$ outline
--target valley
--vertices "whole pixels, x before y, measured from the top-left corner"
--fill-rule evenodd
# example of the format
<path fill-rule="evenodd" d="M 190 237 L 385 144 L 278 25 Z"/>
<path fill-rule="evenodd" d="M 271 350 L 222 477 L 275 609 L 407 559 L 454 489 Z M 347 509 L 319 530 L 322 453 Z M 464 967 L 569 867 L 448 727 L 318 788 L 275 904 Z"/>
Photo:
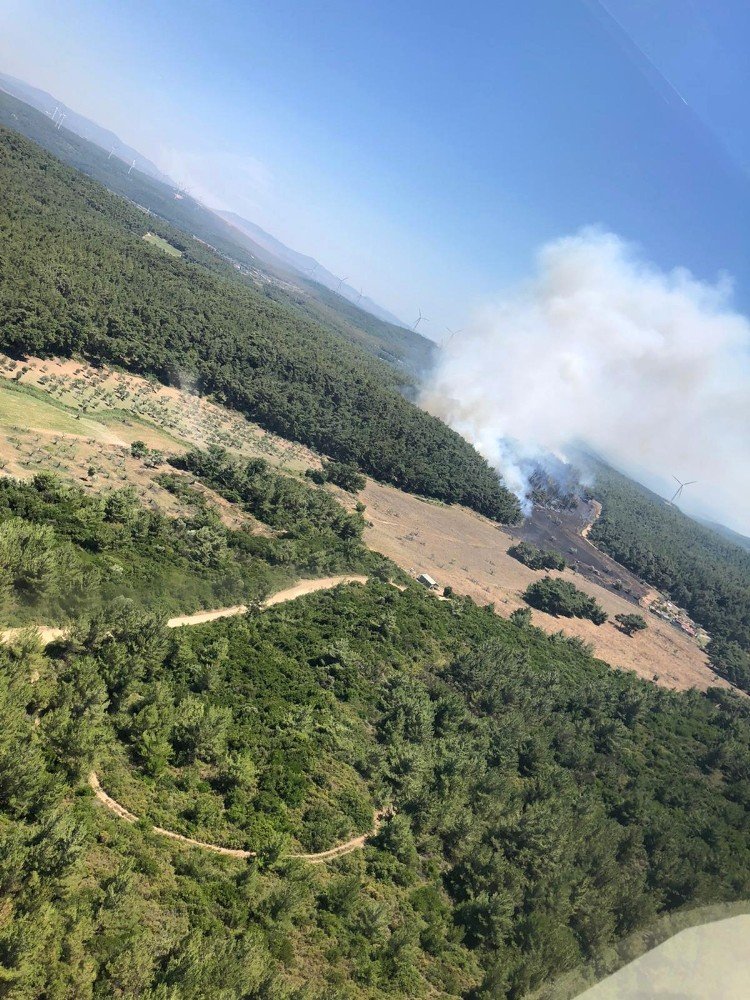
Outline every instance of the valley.
<path fill-rule="evenodd" d="M 560 575 L 597 600 L 611 616 L 633 612 L 649 588 L 579 535 L 585 520 L 571 518 L 564 529 L 559 515 L 536 511 L 528 529 L 507 530 L 464 508 L 441 506 L 369 480 L 360 498 L 366 507 L 365 539 L 370 546 L 394 561 L 412 576 L 427 571 L 443 586 L 450 586 L 457 593 L 470 595 L 479 605 L 493 604 L 497 613 L 505 617 L 525 605 L 521 595 L 529 583 L 543 575 L 528 569 L 506 553 L 509 546 L 520 537 L 561 550 L 567 559 L 576 558 L 577 570 L 567 569 Z M 550 635 L 559 631 L 591 645 L 595 655 L 614 667 L 634 671 L 639 677 L 676 690 L 732 687 L 712 670 L 706 654 L 695 641 L 666 622 L 649 615 L 647 630 L 629 638 L 610 622 L 600 626 L 578 618 L 558 618 L 533 610 L 533 623 Z M 631 589 L 631 598 L 604 584 L 618 579 Z"/>

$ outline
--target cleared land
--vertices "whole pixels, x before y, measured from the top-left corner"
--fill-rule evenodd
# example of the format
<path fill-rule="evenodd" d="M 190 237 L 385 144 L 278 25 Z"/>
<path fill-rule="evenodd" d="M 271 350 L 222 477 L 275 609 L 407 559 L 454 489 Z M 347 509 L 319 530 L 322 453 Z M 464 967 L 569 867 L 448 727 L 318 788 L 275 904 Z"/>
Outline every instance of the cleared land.
<path fill-rule="evenodd" d="M 164 465 L 148 465 L 130 455 L 130 444 L 137 440 L 162 453 L 179 453 L 194 445 L 204 448 L 214 445 L 226 448 L 241 457 L 262 457 L 279 470 L 293 476 L 320 465 L 320 459 L 309 450 L 265 432 L 239 415 L 183 389 L 165 387 L 149 380 L 71 360 L 29 358 L 22 363 L 0 354 L 0 469 L 7 475 L 24 478 L 41 471 L 51 471 L 93 493 L 133 485 L 147 504 L 168 514 L 189 514 L 191 508 L 156 482 L 159 473 L 175 471 Z M 249 527 L 261 534 L 270 530 L 199 483 L 193 487 L 210 501 L 227 525 Z"/>
<path fill-rule="evenodd" d="M 157 247 L 170 256 L 178 257 L 182 257 L 183 253 L 163 238 L 153 233 L 149 232 L 143 235 L 143 240 Z"/>
<path fill-rule="evenodd" d="M 457 593 L 467 594 L 480 604 L 493 603 L 498 613 L 507 617 L 518 607 L 526 607 L 520 595 L 532 581 L 542 578 L 544 572 L 532 571 L 506 553 L 518 536 L 465 508 L 441 506 L 401 492 L 393 488 L 369 481 L 359 498 L 366 506 L 365 516 L 370 525 L 364 532 L 368 546 L 387 556 L 412 575 L 427 571 L 442 586 L 450 585 Z M 549 634 L 561 631 L 591 644 L 596 655 L 614 667 L 630 670 L 665 687 L 680 689 L 731 686 L 713 672 L 703 651 L 689 637 L 653 616 L 648 616 L 648 630 L 628 638 L 611 621 L 600 627 L 586 620 L 558 618 L 534 610 L 533 623 Z M 568 568 L 559 575 L 599 601 L 611 618 L 638 610 L 634 602 Z M 577 537 L 579 549 L 590 548 L 599 561 L 602 555 L 585 538 Z"/>

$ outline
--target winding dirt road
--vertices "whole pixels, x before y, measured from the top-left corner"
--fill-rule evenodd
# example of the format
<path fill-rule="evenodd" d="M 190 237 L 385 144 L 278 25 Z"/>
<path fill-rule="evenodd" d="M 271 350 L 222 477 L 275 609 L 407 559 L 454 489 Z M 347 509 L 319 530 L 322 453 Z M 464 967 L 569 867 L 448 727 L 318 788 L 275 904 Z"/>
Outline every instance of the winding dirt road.
<path fill-rule="evenodd" d="M 376 834 L 386 813 L 379 811 L 374 814 L 373 826 L 370 832 L 354 837 L 323 852 L 284 855 L 288 858 L 297 858 L 313 864 L 320 864 L 340 857 L 364 847 L 367 840 Z M 187 845 L 216 853 L 225 856 L 243 859 L 257 857 L 257 852 L 248 850 L 230 848 L 197 840 L 161 827 L 153 825 L 152 831 L 157 834 L 178 841 Z M 139 818 L 106 793 L 102 787 L 96 772 L 90 771 L 87 781 L 97 800 L 119 818 L 129 823 L 137 823 Z"/>
<path fill-rule="evenodd" d="M 339 585 L 355 583 L 365 584 L 369 578 L 360 574 L 351 574 L 304 580 L 270 596 L 262 606 L 263 610 L 321 590 L 331 589 Z M 363 847 L 368 839 L 376 833 L 384 817 L 385 812 L 375 812 L 373 826 L 369 833 L 357 836 L 330 849 L 319 853 L 293 854 L 285 857 L 295 857 L 313 864 L 319 864 L 342 856 Z M 222 618 L 244 614 L 248 610 L 244 604 L 174 617 L 165 623 L 168 628 L 198 625 Z M 226 856 L 244 859 L 255 857 L 257 852 L 230 848 L 197 840 L 161 827 L 152 826 L 153 832 L 191 846 Z M 87 781 L 97 800 L 119 818 L 130 823 L 138 822 L 138 817 L 106 793 L 102 787 L 96 772 L 90 771 Z M 47 645 L 65 636 L 67 630 L 43 625 L 35 628 L 42 645 Z M 7 643 L 14 641 L 26 630 L 22 628 L 11 628 L 0 632 L 0 642 Z"/>

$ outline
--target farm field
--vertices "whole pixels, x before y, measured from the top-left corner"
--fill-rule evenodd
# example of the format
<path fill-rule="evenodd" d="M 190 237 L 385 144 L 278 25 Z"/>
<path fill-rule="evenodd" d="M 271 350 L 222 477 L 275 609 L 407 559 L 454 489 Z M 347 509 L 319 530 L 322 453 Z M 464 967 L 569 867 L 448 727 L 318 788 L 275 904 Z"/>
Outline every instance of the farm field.
<path fill-rule="evenodd" d="M 157 247 L 170 256 L 179 257 L 183 256 L 182 252 L 164 239 L 153 233 L 149 232 L 143 235 L 143 240 Z"/>
<path fill-rule="evenodd" d="M 183 390 L 161 386 L 139 377 L 70 360 L 29 358 L 22 363 L 0 354 L 0 467 L 6 475 L 25 477 L 40 471 L 51 471 L 94 493 L 132 484 L 152 508 L 175 514 L 184 512 L 184 503 L 159 485 L 156 479 L 166 466 L 145 464 L 131 455 L 130 444 L 142 440 L 149 449 L 164 453 L 181 453 L 191 446 L 223 446 L 242 457 L 262 457 L 279 470 L 296 476 L 321 462 L 309 449 L 272 436 L 233 412 Z M 268 529 L 199 483 L 194 487 L 209 498 L 228 527 L 248 523 L 263 533 Z"/>

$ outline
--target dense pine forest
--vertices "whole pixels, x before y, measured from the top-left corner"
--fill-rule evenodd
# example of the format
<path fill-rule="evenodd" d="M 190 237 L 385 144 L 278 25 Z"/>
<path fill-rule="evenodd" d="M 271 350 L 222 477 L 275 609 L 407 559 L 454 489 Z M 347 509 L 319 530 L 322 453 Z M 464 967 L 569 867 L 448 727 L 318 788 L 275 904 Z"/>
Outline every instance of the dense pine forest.
<path fill-rule="evenodd" d="M 520 517 L 516 500 L 498 481 L 496 474 L 468 443 L 442 423 L 409 403 L 399 392 L 397 374 L 314 323 L 223 275 L 147 244 L 141 237 L 152 227 L 143 214 L 96 183 L 59 163 L 20 135 L 0 130 L 0 183 L 4 191 L 1 213 L 0 346 L 9 352 L 67 356 L 74 353 L 152 375 L 169 384 L 190 382 L 280 435 L 316 447 L 338 461 L 354 462 L 378 479 L 445 501 L 461 502 L 497 520 L 512 521 Z M 186 237 L 166 229 L 159 234 L 178 242 Z"/>
<path fill-rule="evenodd" d="M 47 116 L 10 95 L 0 91 L 0 123 L 30 138 L 57 158 L 101 183 L 109 190 L 150 211 L 153 224 L 170 223 L 181 233 L 179 242 L 184 252 L 210 269 L 228 272 L 217 256 L 233 263 L 232 278 L 252 286 L 262 285 L 264 295 L 278 302 L 395 366 L 402 377 L 413 378 L 429 368 L 436 349 L 431 341 L 414 332 L 381 320 L 309 278 L 290 273 L 253 241 L 184 192 L 177 200 L 173 188 L 137 170 L 129 171 L 130 165 L 65 128 L 57 129 Z M 193 234 L 203 242 L 192 239 Z"/>
<path fill-rule="evenodd" d="M 595 495 L 603 504 L 602 513 L 591 530 L 590 540 L 632 571 L 667 594 L 709 632 L 712 638 L 709 649 L 712 661 L 718 672 L 740 687 L 750 692 L 750 552 L 691 519 L 650 491 L 601 463 L 597 468 Z"/>
<path fill-rule="evenodd" d="M 145 997 L 214 1000 L 236 998 L 519 997 L 662 914 L 750 892 L 750 709 L 735 696 L 669 693 L 594 661 L 580 643 L 501 619 L 463 597 L 440 602 L 413 582 L 400 591 L 388 583 L 389 564 L 350 551 L 346 558 L 369 571 L 371 581 L 195 628 L 165 630 L 158 585 L 181 574 L 188 600 L 237 560 L 247 588 L 260 597 L 279 582 L 279 539 L 256 536 L 243 540 L 197 538 L 192 527 L 165 523 L 123 492 L 92 499 L 44 475 L 29 483 L 3 482 L 4 532 L 37 540 L 20 551 L 5 587 L 6 612 L 36 599 L 54 605 L 60 564 L 103 574 L 108 603 L 64 609 L 73 625 L 69 636 L 42 651 L 28 638 L 0 648 L 0 971 L 0 993 L 15 998 Z M 367 847 L 327 866 L 313 866 L 288 855 L 324 848 L 371 827 L 375 807 L 392 811 Z M 240 861 L 177 844 L 150 831 L 152 823 L 208 841 L 258 850 L 258 858 Z M 85 779 L 93 767 L 107 790 L 142 819 L 130 826 L 95 802 Z M 269 472 L 255 469 L 232 484 L 260 508 Z M 358 532 L 344 518 L 318 526 L 348 545 Z M 218 553 L 216 562 L 192 558 L 198 544 Z M 306 551 L 309 528 L 288 541 Z M 156 585 L 150 607 L 144 585 Z"/>

